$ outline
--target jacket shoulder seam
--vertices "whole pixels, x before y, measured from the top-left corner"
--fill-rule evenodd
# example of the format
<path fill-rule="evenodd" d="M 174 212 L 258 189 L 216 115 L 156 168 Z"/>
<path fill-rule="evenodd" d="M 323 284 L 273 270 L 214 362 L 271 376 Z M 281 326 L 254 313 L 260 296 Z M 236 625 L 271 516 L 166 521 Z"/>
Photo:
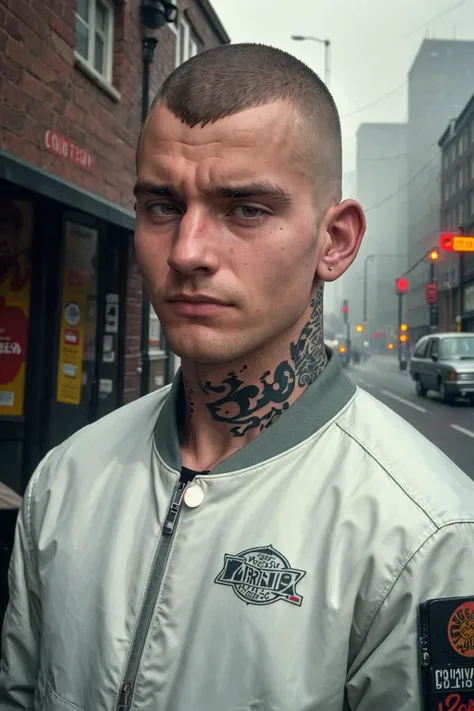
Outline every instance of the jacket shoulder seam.
<path fill-rule="evenodd" d="M 37 483 L 44 469 L 45 464 L 50 458 L 55 449 L 54 447 L 46 456 L 37 468 L 32 478 L 31 484 L 28 489 L 28 493 L 26 505 L 26 534 L 28 546 L 30 553 L 34 552 L 34 543 L 32 535 L 32 530 L 33 526 L 32 521 L 33 497 Z"/>
<path fill-rule="evenodd" d="M 373 459 L 376 463 L 405 494 L 414 504 L 431 522 L 435 526 L 437 531 L 443 524 L 438 523 L 422 505 L 395 477 L 390 471 L 379 459 L 367 445 L 363 443 L 339 421 L 335 422 L 339 428 Z"/>
<path fill-rule="evenodd" d="M 398 567 L 391 580 L 385 587 L 383 592 L 371 618 L 369 618 L 366 631 L 361 640 L 355 656 L 358 655 L 374 624 L 382 607 L 394 589 L 407 568 L 412 561 L 429 541 L 438 533 L 442 530 L 451 526 L 462 525 L 467 523 L 474 524 L 474 519 L 468 520 L 454 521 L 438 527 L 427 536 L 425 536 L 422 540 Z"/>

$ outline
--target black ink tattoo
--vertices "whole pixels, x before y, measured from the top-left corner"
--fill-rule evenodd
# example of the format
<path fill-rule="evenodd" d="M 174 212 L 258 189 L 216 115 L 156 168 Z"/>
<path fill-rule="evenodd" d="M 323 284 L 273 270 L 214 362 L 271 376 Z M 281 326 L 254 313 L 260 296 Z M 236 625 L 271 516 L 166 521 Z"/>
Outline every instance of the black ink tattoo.
<path fill-rule="evenodd" d="M 194 412 L 194 406 L 195 408 L 194 399 L 194 391 L 191 386 L 187 379 L 183 379 L 183 383 L 185 391 L 186 401 L 189 413 L 191 417 Z"/>
<path fill-rule="evenodd" d="M 323 291 L 321 288 L 311 303 L 312 311 L 310 319 L 306 324 L 303 329 L 297 343 L 291 343 L 290 350 L 291 359 L 294 364 L 299 387 L 305 387 L 311 384 L 325 367 L 327 361 L 327 357 L 324 345 L 323 314 Z"/>
<path fill-rule="evenodd" d="M 222 397 L 206 405 L 214 420 L 234 425 L 231 430 L 232 434 L 237 437 L 243 436 L 249 430 L 259 426 L 261 431 L 270 425 L 289 405 L 287 401 L 294 390 L 295 382 L 295 372 L 286 360 L 277 366 L 272 380 L 270 371 L 266 371 L 260 378 L 260 385 L 248 384 L 241 380 L 235 372 L 229 372 L 222 385 L 214 386 L 208 381 L 199 384 L 206 395 L 213 393 L 222 394 Z M 273 407 L 273 403 L 282 404 L 280 408 Z M 264 410 L 268 405 L 272 405 L 268 411 Z M 263 415 L 256 414 L 263 410 Z"/>
<path fill-rule="evenodd" d="M 324 344 L 322 311 L 323 303 L 323 292 L 321 288 L 311 303 L 312 311 L 309 321 L 305 325 L 297 342 L 290 344 L 290 355 L 291 363 L 287 360 L 280 363 L 272 376 L 270 371 L 266 371 L 260 378 L 259 384 L 247 384 L 234 372 L 229 372 L 220 385 L 214 385 L 209 381 L 198 383 L 205 395 L 218 394 L 219 398 L 206 405 L 214 420 L 232 425 L 231 432 L 235 437 L 244 436 L 249 430 L 257 428 L 261 431 L 270 426 L 289 406 L 289 400 L 297 383 L 300 388 L 304 388 L 311 384 L 325 367 L 327 360 Z M 188 402 L 191 414 L 194 408 L 192 399 L 193 391 L 185 384 Z M 243 373 L 248 368 L 244 366 L 239 373 Z"/>

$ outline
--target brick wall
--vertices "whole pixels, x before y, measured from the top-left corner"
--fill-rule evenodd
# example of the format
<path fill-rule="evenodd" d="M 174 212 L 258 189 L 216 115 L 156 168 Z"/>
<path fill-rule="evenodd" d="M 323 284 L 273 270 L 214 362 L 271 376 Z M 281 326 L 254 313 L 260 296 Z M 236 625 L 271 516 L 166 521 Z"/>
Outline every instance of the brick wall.
<path fill-rule="evenodd" d="M 142 75 L 140 29 L 138 23 L 138 0 L 131 0 L 116 7 L 114 48 L 113 86 L 121 94 L 118 102 L 98 86 L 80 69 L 75 60 L 75 0 L 0 0 L 0 144 L 2 148 L 42 168 L 124 207 L 132 208 L 132 189 L 135 176 L 135 149 L 140 129 Z M 136 373 L 139 350 L 141 281 L 131 253 L 129 269 L 126 340 L 125 399 L 130 400 L 138 395 L 138 379 Z M 45 141 L 46 130 L 54 130 L 92 153 L 95 158 L 93 170 L 89 171 L 65 161 L 48 150 Z M 157 31 L 158 42 L 151 84 L 153 93 L 165 77 L 174 68 L 175 34 L 166 26 Z M 221 43 L 195 0 L 178 0 L 177 4 L 187 14 L 203 47 L 207 48 Z"/>

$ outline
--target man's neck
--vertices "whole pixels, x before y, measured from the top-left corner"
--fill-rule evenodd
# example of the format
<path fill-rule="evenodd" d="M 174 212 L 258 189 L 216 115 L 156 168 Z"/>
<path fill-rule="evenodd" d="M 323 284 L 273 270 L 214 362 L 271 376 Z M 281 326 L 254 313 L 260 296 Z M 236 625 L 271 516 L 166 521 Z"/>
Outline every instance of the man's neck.
<path fill-rule="evenodd" d="M 323 370 L 327 361 L 324 344 L 322 311 L 324 290 L 320 287 L 305 315 L 306 320 L 286 342 L 273 346 L 272 352 L 267 351 L 259 356 L 251 355 L 239 362 L 222 365 L 208 365 L 183 362 L 182 369 L 187 405 L 184 431 L 181 444 L 183 465 L 197 471 L 209 470 L 256 437 L 259 433 L 271 425 L 284 411 L 290 407 Z"/>

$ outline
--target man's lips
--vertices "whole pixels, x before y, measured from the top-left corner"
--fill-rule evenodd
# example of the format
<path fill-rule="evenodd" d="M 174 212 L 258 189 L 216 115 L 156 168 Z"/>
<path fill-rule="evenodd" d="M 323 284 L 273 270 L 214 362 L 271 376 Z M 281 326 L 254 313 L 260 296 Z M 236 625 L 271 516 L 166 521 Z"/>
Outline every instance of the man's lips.
<path fill-rule="evenodd" d="M 220 312 L 232 306 L 230 303 L 211 296 L 199 294 L 195 295 L 182 295 L 178 294 L 171 297 L 167 300 L 173 311 L 183 315 L 195 317 L 211 317 L 216 315 Z"/>
<path fill-rule="evenodd" d="M 197 303 L 218 304 L 216 305 L 227 306 L 231 304 L 215 297 L 199 294 L 188 295 L 184 294 L 177 294 L 170 297 L 167 301 L 174 303 Z"/>

